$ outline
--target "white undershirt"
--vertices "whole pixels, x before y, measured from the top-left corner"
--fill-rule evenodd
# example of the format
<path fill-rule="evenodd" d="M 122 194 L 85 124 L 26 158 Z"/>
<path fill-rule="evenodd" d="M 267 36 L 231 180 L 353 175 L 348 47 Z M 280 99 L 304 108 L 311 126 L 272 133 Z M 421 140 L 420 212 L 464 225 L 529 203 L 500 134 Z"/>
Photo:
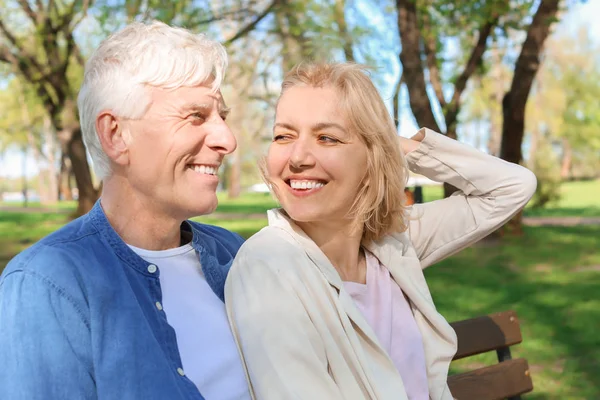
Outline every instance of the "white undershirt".
<path fill-rule="evenodd" d="M 248 388 L 240 358 L 229 325 L 224 304 L 214 293 L 204 277 L 199 260 L 192 246 L 188 244 L 181 247 L 162 251 L 151 251 L 128 246 L 147 262 L 157 265 L 160 271 L 160 281 L 162 292 L 162 305 L 169 323 L 175 331 L 181 359 L 186 376 L 195 384 L 206 400 L 229 400 L 250 399 Z"/>

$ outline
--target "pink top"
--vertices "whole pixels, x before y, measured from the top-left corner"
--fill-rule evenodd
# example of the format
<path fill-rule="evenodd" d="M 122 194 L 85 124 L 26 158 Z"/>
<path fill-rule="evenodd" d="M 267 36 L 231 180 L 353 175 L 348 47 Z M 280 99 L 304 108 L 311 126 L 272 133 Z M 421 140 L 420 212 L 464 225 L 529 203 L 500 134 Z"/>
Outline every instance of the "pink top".
<path fill-rule="evenodd" d="M 365 251 L 367 268 L 366 285 L 353 282 L 344 282 L 344 286 L 369 324 L 373 329 L 382 347 L 386 350 L 400 374 L 409 400 L 428 400 L 429 396 L 424 351 L 421 335 L 408 302 L 401 289 L 392 278 L 387 268 L 381 264 L 373 254 Z"/>

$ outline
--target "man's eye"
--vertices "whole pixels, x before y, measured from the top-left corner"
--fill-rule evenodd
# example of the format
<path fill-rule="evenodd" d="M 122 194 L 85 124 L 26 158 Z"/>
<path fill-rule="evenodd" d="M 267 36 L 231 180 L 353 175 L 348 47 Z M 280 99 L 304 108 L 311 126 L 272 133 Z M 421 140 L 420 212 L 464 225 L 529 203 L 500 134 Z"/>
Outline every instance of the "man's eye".
<path fill-rule="evenodd" d="M 197 112 L 199 113 L 194 113 L 190 114 L 190 118 L 191 117 L 196 120 L 200 120 L 203 121 L 205 120 L 205 116 L 201 113 Z"/>
<path fill-rule="evenodd" d="M 278 134 L 273 137 L 273 142 L 281 141 L 285 140 L 289 138 L 289 135 L 282 134 Z"/>

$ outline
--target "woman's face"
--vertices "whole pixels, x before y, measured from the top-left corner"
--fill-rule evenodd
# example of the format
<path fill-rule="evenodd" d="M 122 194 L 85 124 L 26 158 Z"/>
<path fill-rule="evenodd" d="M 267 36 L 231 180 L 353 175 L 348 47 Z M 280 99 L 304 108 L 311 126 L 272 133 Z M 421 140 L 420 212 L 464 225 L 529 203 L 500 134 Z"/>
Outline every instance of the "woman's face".
<path fill-rule="evenodd" d="M 272 143 L 267 156 L 267 173 L 282 206 L 292 219 L 298 222 L 332 222 L 345 220 L 358 192 L 359 187 L 367 171 L 367 148 L 357 135 L 349 131 L 345 117 L 339 107 L 338 93 L 332 88 L 292 87 L 285 91 L 280 99 L 277 109 Z"/>

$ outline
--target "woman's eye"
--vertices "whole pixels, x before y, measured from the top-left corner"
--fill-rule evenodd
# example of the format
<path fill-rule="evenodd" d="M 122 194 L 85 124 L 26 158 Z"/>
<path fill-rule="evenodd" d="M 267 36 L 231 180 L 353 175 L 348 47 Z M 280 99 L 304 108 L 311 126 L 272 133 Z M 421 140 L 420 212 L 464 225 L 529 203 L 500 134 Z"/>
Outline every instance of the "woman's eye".
<path fill-rule="evenodd" d="M 330 136 L 324 135 L 320 135 L 319 137 L 319 141 L 327 143 L 339 143 L 339 140 L 336 139 Z"/>
<path fill-rule="evenodd" d="M 273 137 L 273 142 L 282 141 L 290 137 L 287 135 L 282 134 L 278 134 Z"/>

